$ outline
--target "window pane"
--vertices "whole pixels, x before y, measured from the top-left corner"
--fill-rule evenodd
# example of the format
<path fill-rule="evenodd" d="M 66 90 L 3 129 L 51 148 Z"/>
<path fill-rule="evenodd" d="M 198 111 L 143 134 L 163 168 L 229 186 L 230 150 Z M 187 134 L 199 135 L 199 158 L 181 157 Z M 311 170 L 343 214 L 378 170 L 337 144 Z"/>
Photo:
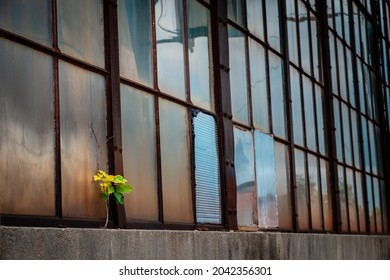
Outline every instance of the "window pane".
<path fill-rule="evenodd" d="M 375 139 L 374 128 L 374 124 L 370 121 L 368 122 L 370 141 L 370 147 L 371 161 L 372 171 L 374 174 L 378 174 L 377 157 L 376 150 L 376 146 L 377 140 Z"/>
<path fill-rule="evenodd" d="M 193 210 L 192 195 L 189 151 L 188 119 L 187 112 L 185 108 L 160 98 L 160 126 L 161 148 L 162 181 L 163 195 L 164 220 L 167 222 L 184 222 L 193 223 Z"/>
<path fill-rule="evenodd" d="M 288 32 L 288 41 L 289 55 L 289 59 L 295 63 L 297 65 L 299 65 L 298 48 L 297 41 L 298 43 L 297 28 L 296 21 L 297 23 L 295 8 L 295 1 L 293 0 L 287 0 L 286 3 L 287 28 Z"/>
<path fill-rule="evenodd" d="M 265 51 L 263 47 L 250 38 L 249 43 L 250 58 L 251 86 L 252 106 L 253 122 L 255 127 L 265 132 L 269 132 L 269 113 L 268 106 L 267 83 L 266 70 L 265 55 Z"/>
<path fill-rule="evenodd" d="M 320 35 L 317 35 L 317 28 L 319 28 L 320 24 L 318 20 L 314 15 L 310 14 L 311 34 L 311 47 L 313 55 L 313 66 L 314 76 L 316 80 L 322 82 L 322 75 L 323 69 L 322 71 L 321 46 Z"/>
<path fill-rule="evenodd" d="M 216 131 L 217 129 L 215 120 L 212 116 L 199 112 L 193 111 L 193 126 L 195 153 L 195 174 L 196 196 L 196 215 L 198 223 L 211 223 L 222 224 L 221 207 L 221 190 L 219 172 L 218 147 Z"/>
<path fill-rule="evenodd" d="M 337 43 L 337 58 L 338 70 L 339 92 L 338 92 L 342 99 L 346 101 L 348 100 L 347 84 L 346 71 L 345 67 L 346 63 L 344 51 L 344 46 L 339 39 L 336 39 Z"/>
<path fill-rule="evenodd" d="M 270 52 L 269 55 L 270 89 L 271 93 L 272 111 L 273 133 L 283 138 L 286 138 L 285 115 L 284 95 L 283 68 L 282 60 L 277 56 Z"/>
<path fill-rule="evenodd" d="M 334 0 L 334 9 L 335 21 L 336 27 L 335 25 L 336 32 L 337 32 L 339 36 L 343 37 L 342 26 L 342 16 L 341 5 L 340 1 L 342 0 Z"/>
<path fill-rule="evenodd" d="M 360 168 L 361 165 L 360 160 L 360 154 L 359 145 L 358 128 L 357 123 L 358 125 L 357 115 L 356 111 L 352 110 L 351 111 L 351 115 L 352 129 L 352 133 L 353 137 L 351 137 L 353 142 L 353 149 L 354 159 L 354 163 L 356 167 Z"/>
<path fill-rule="evenodd" d="M 303 83 L 304 103 L 305 111 L 306 135 L 306 139 L 307 147 L 312 150 L 315 151 L 317 150 L 316 135 L 315 121 L 314 110 L 313 93 L 312 82 L 304 76 L 303 77 Z"/>
<path fill-rule="evenodd" d="M 286 229 L 292 229 L 291 206 L 291 189 L 289 177 L 290 175 L 290 167 L 288 153 L 288 148 L 287 146 L 277 142 L 275 142 L 275 177 L 277 196 L 279 227 Z"/>
<path fill-rule="evenodd" d="M 344 169 L 340 164 L 338 167 L 338 178 L 339 198 L 341 214 L 342 229 L 343 233 L 348 231 L 348 218 L 347 211 L 346 190 L 346 181 L 344 175 Z"/>
<path fill-rule="evenodd" d="M 290 84 L 292 104 L 292 111 L 294 138 L 294 142 L 299 145 L 303 146 L 304 142 L 303 124 L 302 117 L 302 108 L 301 93 L 300 76 L 299 72 L 294 69 L 296 68 L 290 67 Z"/>
<path fill-rule="evenodd" d="M 189 67 L 190 81 L 191 101 L 196 105 L 209 110 L 214 110 L 214 102 L 212 92 L 212 68 L 211 61 L 212 63 L 211 55 L 211 29 L 210 14 L 209 10 L 195 0 L 187 1 L 188 21 L 188 47 Z"/>
<path fill-rule="evenodd" d="M 247 13 L 247 18 L 248 28 L 252 34 L 256 35 L 258 37 L 263 40 L 264 38 L 263 13 L 263 5 L 262 1 L 254 0 L 248 0 L 246 1 L 247 5 L 246 9 Z"/>
<path fill-rule="evenodd" d="M 101 218 L 105 217 L 105 205 L 101 198 L 97 183 L 93 182 L 93 175 L 100 169 L 105 170 L 107 165 L 106 132 L 106 122 L 105 81 L 103 77 L 67 63 L 60 61 L 59 70 L 60 108 L 61 146 L 61 170 L 63 215 L 69 217 L 88 217 Z"/>
<path fill-rule="evenodd" d="M 228 18 L 240 25 L 243 26 L 245 25 L 244 16 L 243 17 L 244 10 L 245 0 L 227 0 L 227 6 L 228 14 Z"/>
<path fill-rule="evenodd" d="M 55 151 L 54 140 L 54 106 L 52 87 L 53 89 L 53 71 L 51 58 L 34 50 L 26 48 L 7 40 L 0 38 L 0 121 L 1 125 L 0 134 L 0 175 L 2 179 L 0 186 L 0 213 L 40 215 L 55 215 L 54 195 L 54 177 L 55 173 L 54 158 Z M 36 78 L 39 72 L 39 79 Z"/>
<path fill-rule="evenodd" d="M 336 56 L 335 43 L 335 39 L 333 35 L 334 34 L 330 32 L 329 35 L 329 50 L 330 54 L 331 74 L 332 92 L 335 94 L 337 94 L 339 93 L 338 88 L 338 78 L 337 69 Z"/>
<path fill-rule="evenodd" d="M 321 199 L 319 187 L 318 170 L 318 165 L 317 158 L 311 155 L 308 155 L 308 165 L 310 193 L 311 210 L 312 228 L 315 230 L 322 230 L 322 222 L 321 203 L 320 199 Z"/>
<path fill-rule="evenodd" d="M 348 7 L 348 1 L 346 0 L 342 0 L 343 11 L 342 16 L 343 14 L 344 32 L 344 39 L 346 40 L 347 44 L 350 44 L 349 24 L 349 15 L 350 15 Z"/>
<path fill-rule="evenodd" d="M 363 194 L 362 178 L 362 174 L 359 172 L 357 172 L 355 173 L 356 177 L 356 187 L 357 199 L 357 203 L 359 218 L 359 222 L 360 232 L 364 233 L 365 231 L 366 233 L 366 227 L 365 212 L 365 208 Z"/>
<path fill-rule="evenodd" d="M 274 141 L 272 137 L 258 131 L 255 131 L 255 146 L 256 168 L 256 182 L 258 206 L 258 218 L 259 226 L 262 228 L 278 227 L 279 224 L 278 219 L 277 199 L 275 183 L 275 164 Z"/>
<path fill-rule="evenodd" d="M 280 50 L 280 41 L 279 10 L 279 1 L 277 0 L 266 0 L 266 13 L 268 41 L 271 47 L 272 47 L 277 50 Z"/>
<path fill-rule="evenodd" d="M 103 8 L 102 1 L 88 0 L 83 1 L 75 0 L 57 0 L 58 20 L 58 41 L 60 50 L 65 53 L 79 59 L 103 68 L 105 64 L 104 61 L 104 37 L 103 14 Z"/>
<path fill-rule="evenodd" d="M 123 157 L 124 175 L 133 187 L 131 194 L 125 197 L 126 218 L 130 219 L 135 219 L 157 221 L 158 217 L 157 174 L 155 132 L 154 100 L 153 96 L 127 86 L 122 84 L 121 87 L 122 143 L 123 149 Z"/>
<path fill-rule="evenodd" d="M 118 3 L 118 22 L 120 65 L 120 75 L 126 78 L 145 84 L 149 86 L 153 86 L 152 55 L 150 13 L 150 1 L 141 1 L 119 0 Z"/>
<path fill-rule="evenodd" d="M 333 227 L 332 210 L 332 196 L 329 181 L 328 182 L 329 175 L 329 171 L 328 162 L 324 160 L 320 159 L 321 179 L 322 201 L 324 217 L 324 229 L 327 231 L 332 231 Z"/>
<path fill-rule="evenodd" d="M 333 101 L 334 115 L 334 119 L 336 131 L 336 144 L 337 158 L 339 161 L 343 161 L 343 154 L 341 133 L 340 113 L 340 109 L 339 107 L 340 103 L 336 100 L 338 99 L 334 99 Z"/>
<path fill-rule="evenodd" d="M 256 202 L 255 199 L 254 186 L 255 180 L 253 139 L 250 131 L 244 131 L 236 127 L 234 130 L 235 154 L 235 168 L 237 188 L 237 214 L 238 224 L 241 226 L 251 226 L 257 223 L 254 219 L 255 210 L 254 206 Z"/>
<path fill-rule="evenodd" d="M 387 212 L 388 206 L 388 200 L 386 200 L 386 188 L 385 181 L 381 180 L 380 183 L 380 189 L 382 200 L 382 204 L 383 222 L 383 232 L 385 233 L 389 233 L 388 218 Z"/>
<path fill-rule="evenodd" d="M 343 138 L 345 162 L 350 165 L 352 164 L 352 152 L 353 152 L 351 140 L 350 120 L 348 107 L 343 103 L 342 104 L 342 110 L 343 134 Z"/>
<path fill-rule="evenodd" d="M 377 178 L 374 178 L 373 180 L 374 196 L 375 210 L 376 224 L 377 232 L 379 233 L 383 233 L 382 224 L 382 210 L 380 196 L 379 182 Z"/>
<path fill-rule="evenodd" d="M 355 92 L 354 87 L 354 83 L 353 72 L 351 71 L 353 68 L 352 59 L 352 53 L 347 47 L 346 49 L 346 63 L 347 77 L 347 81 L 349 92 L 349 98 L 350 102 L 353 107 L 356 107 Z"/>
<path fill-rule="evenodd" d="M 324 106 L 325 102 L 324 98 L 325 98 L 322 88 L 321 88 L 317 85 L 315 85 L 315 95 L 316 105 L 317 127 L 318 138 L 319 148 L 319 152 L 323 155 L 327 155 L 326 136 L 326 132 L 324 115 Z"/>
<path fill-rule="evenodd" d="M 36 0 L 32 1 L 14 0 L 0 0 L 0 28 L 7 30 L 47 46 L 52 46 L 51 16 L 51 1 L 47 0 Z"/>
<path fill-rule="evenodd" d="M 374 202 L 373 194 L 372 189 L 372 179 L 371 177 L 367 175 L 366 177 L 367 191 L 368 208 L 369 220 L 369 228 L 371 233 L 375 233 L 376 232 L 375 225 L 376 227 L 375 221 Z"/>
<path fill-rule="evenodd" d="M 370 159 L 369 140 L 367 126 L 367 121 L 363 116 L 362 119 L 362 127 L 363 145 L 364 159 L 365 163 L 365 167 L 366 171 L 370 172 L 371 170 Z"/>
<path fill-rule="evenodd" d="M 304 69 L 306 73 L 311 73 L 310 49 L 309 40 L 308 19 L 308 13 L 306 8 L 304 4 L 300 1 L 298 1 L 298 20 L 299 24 L 300 40 L 301 62 L 301 65 L 303 69 Z"/>
<path fill-rule="evenodd" d="M 186 98 L 185 92 L 184 71 L 184 52 L 183 42 L 184 38 L 183 27 L 183 14 L 182 1 L 178 0 L 172 1 L 157 1 L 155 5 L 155 18 L 156 28 L 157 50 L 158 85 L 160 90 L 183 100 Z"/>
<path fill-rule="evenodd" d="M 306 176 L 305 159 L 305 155 L 302 151 L 295 149 L 295 165 L 297 194 L 297 198 L 298 204 L 297 203 L 298 213 L 299 229 L 304 230 L 309 230 L 309 205 L 307 189 L 306 184 Z"/>
<path fill-rule="evenodd" d="M 246 70 L 245 55 L 245 41 L 244 34 L 230 26 L 228 27 L 229 35 L 229 52 L 230 74 L 230 82 L 231 92 L 232 106 L 233 118 L 237 121 L 247 124 L 249 123 L 248 109 L 247 90 Z"/>
<path fill-rule="evenodd" d="M 347 168 L 346 171 L 347 181 L 347 185 L 348 205 L 349 214 L 350 230 L 353 232 L 357 232 L 358 230 L 357 212 L 356 203 L 355 199 L 356 199 L 355 195 L 354 178 L 354 173 L 352 169 Z"/>

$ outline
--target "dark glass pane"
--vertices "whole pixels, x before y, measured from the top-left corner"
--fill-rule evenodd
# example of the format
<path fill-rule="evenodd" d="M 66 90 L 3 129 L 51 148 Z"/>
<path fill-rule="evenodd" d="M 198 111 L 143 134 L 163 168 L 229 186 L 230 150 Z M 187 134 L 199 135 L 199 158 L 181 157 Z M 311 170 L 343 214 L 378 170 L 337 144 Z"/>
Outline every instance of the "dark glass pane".
<path fill-rule="evenodd" d="M 375 233 L 376 231 L 375 227 L 376 227 L 375 219 L 374 204 L 374 200 L 372 188 L 372 178 L 368 175 L 366 176 L 367 192 L 368 207 L 369 221 L 369 228 L 371 233 Z"/>
<path fill-rule="evenodd" d="M 379 183 L 378 179 L 374 177 L 373 181 L 374 199 L 375 208 L 374 209 L 376 220 L 376 224 L 377 232 L 379 233 L 383 233 L 382 222 L 382 209 L 381 205 L 380 192 Z"/>
<path fill-rule="evenodd" d="M 362 175 L 359 171 L 355 173 L 356 177 L 356 185 L 357 205 L 359 218 L 359 222 L 360 232 L 362 233 L 366 232 L 366 228 L 365 211 L 364 195 L 362 181 Z"/>
<path fill-rule="evenodd" d="M 270 46 L 277 50 L 280 50 L 280 31 L 279 20 L 280 22 L 279 13 L 279 1 L 277 0 L 265 0 L 266 4 L 266 14 L 267 26 L 268 42 Z"/>
<path fill-rule="evenodd" d="M 0 174 L 1 178 L 0 189 L 0 213 L 15 214 L 44 215 L 51 216 L 55 214 L 54 198 L 55 168 L 54 110 L 53 89 L 53 72 L 52 59 L 46 55 L 4 39 L 0 38 L 0 143 Z"/>
<path fill-rule="evenodd" d="M 251 91 L 252 103 L 252 107 L 253 123 L 255 127 L 263 131 L 268 132 L 270 131 L 269 122 L 268 98 L 267 89 L 266 65 L 265 60 L 265 51 L 263 47 L 252 39 L 250 39 L 249 42 L 250 66 Z"/>
<path fill-rule="evenodd" d="M 358 168 L 362 167 L 361 166 L 360 147 L 360 143 L 358 135 L 358 116 L 356 112 L 357 111 L 351 110 L 351 114 L 352 132 L 352 137 L 351 137 L 353 144 L 353 145 L 354 165 Z"/>
<path fill-rule="evenodd" d="M 212 92 L 213 77 L 212 72 L 212 65 L 211 29 L 210 14 L 209 10 L 195 0 L 187 1 L 188 27 L 188 53 L 189 65 L 190 83 L 191 101 L 196 105 L 209 110 L 214 110 L 214 100 Z"/>
<path fill-rule="evenodd" d="M 254 135 L 255 141 L 255 151 L 256 173 L 257 204 L 258 208 L 258 223 L 260 228 L 269 228 L 278 227 L 279 224 L 278 219 L 277 199 L 275 181 L 275 162 L 274 141 L 272 137 L 256 130 Z"/>
<path fill-rule="evenodd" d="M 348 200 L 349 219 L 350 225 L 350 229 L 353 233 L 358 231 L 358 221 L 356 203 L 355 183 L 354 182 L 354 173 L 352 169 L 347 168 L 346 171 L 346 181 Z"/>
<path fill-rule="evenodd" d="M 304 142 L 303 126 L 302 115 L 302 106 L 301 95 L 300 76 L 299 72 L 294 69 L 296 68 L 290 67 L 290 85 L 292 104 L 292 114 L 293 122 L 294 138 L 294 142 L 299 145 L 303 146 Z"/>
<path fill-rule="evenodd" d="M 252 34 L 256 35 L 258 37 L 263 40 L 264 38 L 264 32 L 263 19 L 264 21 L 263 12 L 263 6 L 262 1 L 254 0 L 247 0 L 246 3 L 247 18 L 248 28 Z"/>
<path fill-rule="evenodd" d="M 336 31 L 340 37 L 343 37 L 343 32 L 342 19 L 343 15 L 341 9 L 341 0 L 334 0 L 334 7 L 335 23 L 335 27 Z"/>
<path fill-rule="evenodd" d="M 245 0 L 227 0 L 227 6 L 228 14 L 228 18 L 240 25 L 243 26 L 245 25 L 244 16 L 244 14 Z"/>
<path fill-rule="evenodd" d="M 151 24 L 150 1 L 142 1 L 120 0 L 118 2 L 118 27 L 119 43 L 120 65 L 120 75 L 124 77 L 147 85 L 153 87 L 152 53 L 151 34 Z"/>
<path fill-rule="evenodd" d="M 348 99 L 347 84 L 346 71 L 345 67 L 346 63 L 344 51 L 345 50 L 343 45 L 339 39 L 337 39 L 337 56 L 338 54 L 337 61 L 338 67 L 339 73 L 338 71 L 339 77 L 338 76 L 339 84 L 339 94 L 342 98 L 343 100 L 347 101 Z"/>
<path fill-rule="evenodd" d="M 350 49 L 346 48 L 346 60 L 347 82 L 349 93 L 349 100 L 352 106 L 355 107 L 356 107 L 355 95 L 354 84 L 353 72 L 352 55 Z"/>
<path fill-rule="evenodd" d="M 338 94 L 339 93 L 338 86 L 338 78 L 337 69 L 336 56 L 335 43 L 335 39 L 332 33 L 329 33 L 329 46 L 330 58 L 331 70 L 331 74 L 332 90 L 334 94 Z"/>
<path fill-rule="evenodd" d="M 193 207 L 192 198 L 191 175 L 190 157 L 188 125 L 188 117 L 186 108 L 163 99 L 159 99 L 160 117 L 160 133 L 161 155 L 163 205 L 164 215 L 164 221 L 171 222 L 180 222 L 193 223 Z"/>
<path fill-rule="evenodd" d="M 333 0 L 327 0 L 327 11 L 328 23 L 329 27 L 333 28 L 333 21 L 334 17 L 333 8 L 333 2 L 334 4 Z"/>
<path fill-rule="evenodd" d="M 317 29 L 319 28 L 320 24 L 317 18 L 317 17 L 312 14 L 310 14 L 311 34 L 311 47 L 313 58 L 313 66 L 314 76 L 316 80 L 321 82 L 323 81 L 322 76 L 322 75 L 323 69 L 322 71 L 321 54 L 322 50 L 321 49 L 321 44 L 320 37 L 319 37 Z"/>
<path fill-rule="evenodd" d="M 61 51 L 76 58 L 98 66 L 104 69 L 104 37 L 103 14 L 103 1 L 89 0 L 80 1 L 78 0 L 57 0 L 58 22 L 58 44 Z"/>
<path fill-rule="evenodd" d="M 340 105 L 339 101 L 336 100 L 338 99 L 334 99 L 333 101 L 334 119 L 336 131 L 336 146 L 337 158 L 339 161 L 343 161 L 343 154 L 341 133 L 341 129 L 340 110 L 339 105 Z"/>
<path fill-rule="evenodd" d="M 101 200 L 99 187 L 98 183 L 93 182 L 93 176 L 99 169 L 103 170 L 107 170 L 106 108 L 105 81 L 104 77 L 67 63 L 60 61 L 59 70 L 60 112 L 61 142 L 61 171 L 63 215 L 66 217 L 84 217 L 103 218 L 106 216 L 105 203 Z"/>
<path fill-rule="evenodd" d="M 290 175 L 290 167 L 288 153 L 288 148 L 286 145 L 276 142 L 275 143 L 275 177 L 277 196 L 278 215 L 279 223 L 279 227 L 287 229 L 292 229 L 291 200 L 291 189 L 289 177 Z"/>
<path fill-rule="evenodd" d="M 343 132 L 343 138 L 344 152 L 345 162 L 350 165 L 352 165 L 352 157 L 353 149 L 351 141 L 351 137 L 350 122 L 349 110 L 345 103 L 342 103 L 342 108 L 341 106 L 342 112 Z"/>
<path fill-rule="evenodd" d="M 310 149 L 317 152 L 316 134 L 315 119 L 314 110 L 313 93 L 312 82 L 304 76 L 303 77 L 302 81 L 303 85 L 304 100 L 305 116 L 306 139 L 307 147 Z"/>
<path fill-rule="evenodd" d="M 371 162 L 372 172 L 377 175 L 378 173 L 377 155 L 376 146 L 378 139 L 375 138 L 374 129 L 374 125 L 370 120 L 368 123 L 370 142 L 370 148 Z"/>
<path fill-rule="evenodd" d="M 326 141 L 325 136 L 326 138 L 326 132 L 324 116 L 324 104 L 323 106 L 324 98 L 324 94 L 322 88 L 321 88 L 317 85 L 315 85 L 315 95 L 316 105 L 317 127 L 318 138 L 319 148 L 319 152 L 323 155 L 327 155 Z"/>
<path fill-rule="evenodd" d="M 322 201 L 324 217 L 324 229 L 327 231 L 332 231 L 333 227 L 332 210 L 332 196 L 329 182 L 328 177 L 329 179 L 329 171 L 328 162 L 324 160 L 320 159 L 321 179 Z"/>
<path fill-rule="evenodd" d="M 362 113 L 365 113 L 366 111 L 365 98 L 365 91 L 364 80 L 363 75 L 362 64 L 361 60 L 357 59 L 357 69 L 358 81 L 358 85 L 360 104 L 360 109 Z"/>
<path fill-rule="evenodd" d="M 389 206 L 388 203 L 389 203 L 387 199 L 386 198 L 386 188 L 385 181 L 381 180 L 380 183 L 380 189 L 382 201 L 382 205 L 383 221 L 383 232 L 385 233 L 389 233 L 388 217 L 387 210 Z"/>
<path fill-rule="evenodd" d="M 353 17 L 354 25 L 355 43 L 356 53 L 360 55 L 361 51 L 360 40 L 360 31 L 359 24 L 360 26 L 359 18 L 359 14 L 358 9 L 355 3 L 353 3 Z"/>
<path fill-rule="evenodd" d="M 343 11 L 342 16 L 343 14 L 344 32 L 344 38 L 348 45 L 349 43 L 350 45 L 350 40 L 349 23 L 349 16 L 348 1 L 346 0 L 342 0 L 342 7 Z"/>
<path fill-rule="evenodd" d="M 158 217 L 157 165 L 156 160 L 155 120 L 154 111 L 154 100 L 153 96 L 122 84 L 121 87 L 121 102 L 123 161 L 125 177 L 134 188 L 130 195 L 126 196 L 125 201 L 126 217 L 129 219 L 135 219 L 157 221 Z"/>
<path fill-rule="evenodd" d="M 319 185 L 319 178 L 318 165 L 317 158 L 311 155 L 308 155 L 308 164 L 309 184 L 310 200 L 311 206 L 311 210 L 312 228 L 315 230 L 322 230 L 322 224 L 321 199 Z"/>
<path fill-rule="evenodd" d="M 155 2 L 155 19 L 157 47 L 157 60 L 158 86 L 161 91 L 181 99 L 186 99 L 185 89 L 184 46 L 184 31 L 182 0 L 174 0 L 172 1 L 159 1 Z"/>
<path fill-rule="evenodd" d="M 247 92 L 246 68 L 245 57 L 245 39 L 244 34 L 230 26 L 228 27 L 229 35 L 229 52 L 230 74 L 230 81 L 231 93 L 233 117 L 235 120 L 241 122 L 245 124 L 249 124 L 249 122 Z"/>
<path fill-rule="evenodd" d="M 309 230 L 309 204 L 307 188 L 306 170 L 305 165 L 305 155 L 302 151 L 295 149 L 295 162 L 296 182 L 295 182 L 297 189 L 297 199 L 298 203 L 297 208 L 299 225 L 299 229 L 304 230 Z"/>
<path fill-rule="evenodd" d="M 363 116 L 362 119 L 362 127 L 363 145 L 364 159 L 365 163 L 364 163 L 366 171 L 371 172 L 370 157 L 370 152 L 369 147 L 370 147 L 369 143 L 369 139 L 367 127 L 367 121 Z"/>
<path fill-rule="evenodd" d="M 342 229 L 343 233 L 348 231 L 348 218 L 347 211 L 346 190 L 346 181 L 344 175 L 344 169 L 340 164 L 338 167 L 338 180 L 339 198 L 341 214 Z"/>
<path fill-rule="evenodd" d="M 52 45 L 51 16 L 51 1 L 47 0 L 36 0 L 32 1 L 20 0 L 0 0 L 0 28 L 7 30 L 32 40 L 51 47 Z"/>
<path fill-rule="evenodd" d="M 236 127 L 234 129 L 235 155 L 235 168 L 237 188 L 237 214 L 238 224 L 241 226 L 252 226 L 256 224 L 257 217 L 254 206 L 256 204 L 255 195 L 255 186 L 254 153 L 253 140 L 251 132 L 242 130 Z"/>
<path fill-rule="evenodd" d="M 195 180 L 196 202 L 196 217 L 198 223 L 209 223 L 220 224 L 222 223 L 221 204 L 221 190 L 219 172 L 218 145 L 217 140 L 217 129 L 215 120 L 212 116 L 193 110 L 193 127 L 194 141 L 195 163 Z"/>

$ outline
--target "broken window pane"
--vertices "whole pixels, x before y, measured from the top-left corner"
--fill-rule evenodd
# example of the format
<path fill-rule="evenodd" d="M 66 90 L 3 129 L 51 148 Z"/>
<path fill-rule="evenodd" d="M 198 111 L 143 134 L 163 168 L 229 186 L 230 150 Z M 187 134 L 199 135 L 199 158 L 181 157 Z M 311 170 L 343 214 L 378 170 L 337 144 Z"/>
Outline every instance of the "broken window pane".
<path fill-rule="evenodd" d="M 278 217 L 277 197 L 275 183 L 275 164 L 274 141 L 272 137 L 258 131 L 255 131 L 255 148 L 256 180 L 258 216 L 258 223 L 260 228 L 271 228 L 279 226 Z"/>
<path fill-rule="evenodd" d="M 120 64 L 120 75 L 124 77 L 147 85 L 153 87 L 152 54 L 151 34 L 150 1 L 140 1 L 118 0 L 118 25 Z"/>
<path fill-rule="evenodd" d="M 217 130 L 215 119 L 211 116 L 195 110 L 193 110 L 193 127 L 194 139 L 195 161 L 195 175 L 196 197 L 196 215 L 198 223 L 208 223 L 221 224 L 222 220 L 221 213 L 221 193 L 219 171 L 218 149 L 217 136 L 216 134 Z"/>
<path fill-rule="evenodd" d="M 254 189 L 255 180 L 254 167 L 254 154 L 252 132 L 235 127 L 234 131 L 235 153 L 235 168 L 237 187 L 237 212 L 238 224 L 241 226 L 254 226 L 257 222 L 257 218 L 255 215 L 255 205 L 256 203 Z"/>
<path fill-rule="evenodd" d="M 88 0 L 78 1 L 80 0 L 57 0 L 58 20 L 58 44 L 61 51 L 76 58 L 98 66 L 103 68 L 105 64 L 104 57 L 104 37 L 103 14 L 103 5 L 102 1 Z"/>
<path fill-rule="evenodd" d="M 103 77 L 97 74 L 90 72 L 67 63 L 60 61 L 59 66 L 60 116 L 61 138 L 61 171 L 63 215 L 67 217 L 82 217 L 105 218 L 105 203 L 101 200 L 97 182 L 93 182 L 93 176 L 99 169 L 106 170 L 107 164 L 106 123 L 106 110 L 105 81 Z"/>
<path fill-rule="evenodd" d="M 123 149 L 123 157 L 124 175 L 128 182 L 133 188 L 131 194 L 125 197 L 125 201 L 126 217 L 132 219 L 148 220 L 157 221 L 159 217 L 158 212 L 157 170 L 156 157 L 155 123 L 154 106 L 154 100 L 153 96 L 122 84 L 121 87 L 122 143 Z"/>
<path fill-rule="evenodd" d="M 0 175 L 1 179 L 0 188 L 0 213 L 15 214 L 44 215 L 51 216 L 55 214 L 54 202 L 55 166 L 54 106 L 53 93 L 53 72 L 52 59 L 46 55 L 4 39 L 0 38 L 0 139 Z"/>

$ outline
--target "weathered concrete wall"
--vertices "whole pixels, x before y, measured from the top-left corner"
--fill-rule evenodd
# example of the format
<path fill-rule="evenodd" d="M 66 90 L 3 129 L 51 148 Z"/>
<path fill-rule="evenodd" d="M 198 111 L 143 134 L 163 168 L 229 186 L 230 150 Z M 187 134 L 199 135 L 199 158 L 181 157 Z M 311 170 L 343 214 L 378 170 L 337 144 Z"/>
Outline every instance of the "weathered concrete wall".
<path fill-rule="evenodd" d="M 93 229 L 76 229 L 5 227 L 0 226 L 0 259 L 390 259 L 390 236 L 334 235 L 314 234 L 267 233 L 257 232 L 250 233 L 242 232 L 169 231 L 125 230 Z"/>

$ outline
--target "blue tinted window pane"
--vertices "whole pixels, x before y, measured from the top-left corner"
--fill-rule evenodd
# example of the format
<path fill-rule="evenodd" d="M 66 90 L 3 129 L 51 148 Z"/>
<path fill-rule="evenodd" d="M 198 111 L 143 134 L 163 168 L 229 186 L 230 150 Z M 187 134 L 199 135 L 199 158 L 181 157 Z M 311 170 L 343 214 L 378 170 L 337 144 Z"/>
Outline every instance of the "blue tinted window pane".
<path fill-rule="evenodd" d="M 240 25 L 243 26 L 245 25 L 244 16 L 244 12 L 245 0 L 227 0 L 227 6 L 228 14 L 228 18 Z"/>
<path fill-rule="evenodd" d="M 279 9 L 279 1 L 277 0 L 266 0 L 267 31 L 268 35 L 268 43 L 269 43 L 271 47 L 275 48 L 276 50 L 280 50 L 280 27 L 279 20 L 280 22 Z"/>
<path fill-rule="evenodd" d="M 247 14 L 247 18 L 248 28 L 251 32 L 251 33 L 255 35 L 261 39 L 264 39 L 263 12 L 263 5 L 262 1 L 254 0 L 247 0 L 246 2 L 247 6 L 246 8 Z"/>
<path fill-rule="evenodd" d="M 291 90 L 292 108 L 293 127 L 294 135 L 294 142 L 299 145 L 303 146 L 304 142 L 303 124 L 302 117 L 302 108 L 301 93 L 300 76 L 299 72 L 294 69 L 296 68 L 290 67 L 290 86 Z"/>
<path fill-rule="evenodd" d="M 218 148 L 217 137 L 216 133 L 217 129 L 215 120 L 213 117 L 201 112 L 193 111 L 193 115 L 195 159 L 195 177 L 196 199 L 196 215 L 198 223 L 210 223 L 219 224 L 222 222 L 221 211 L 221 192 L 219 172 Z"/>

